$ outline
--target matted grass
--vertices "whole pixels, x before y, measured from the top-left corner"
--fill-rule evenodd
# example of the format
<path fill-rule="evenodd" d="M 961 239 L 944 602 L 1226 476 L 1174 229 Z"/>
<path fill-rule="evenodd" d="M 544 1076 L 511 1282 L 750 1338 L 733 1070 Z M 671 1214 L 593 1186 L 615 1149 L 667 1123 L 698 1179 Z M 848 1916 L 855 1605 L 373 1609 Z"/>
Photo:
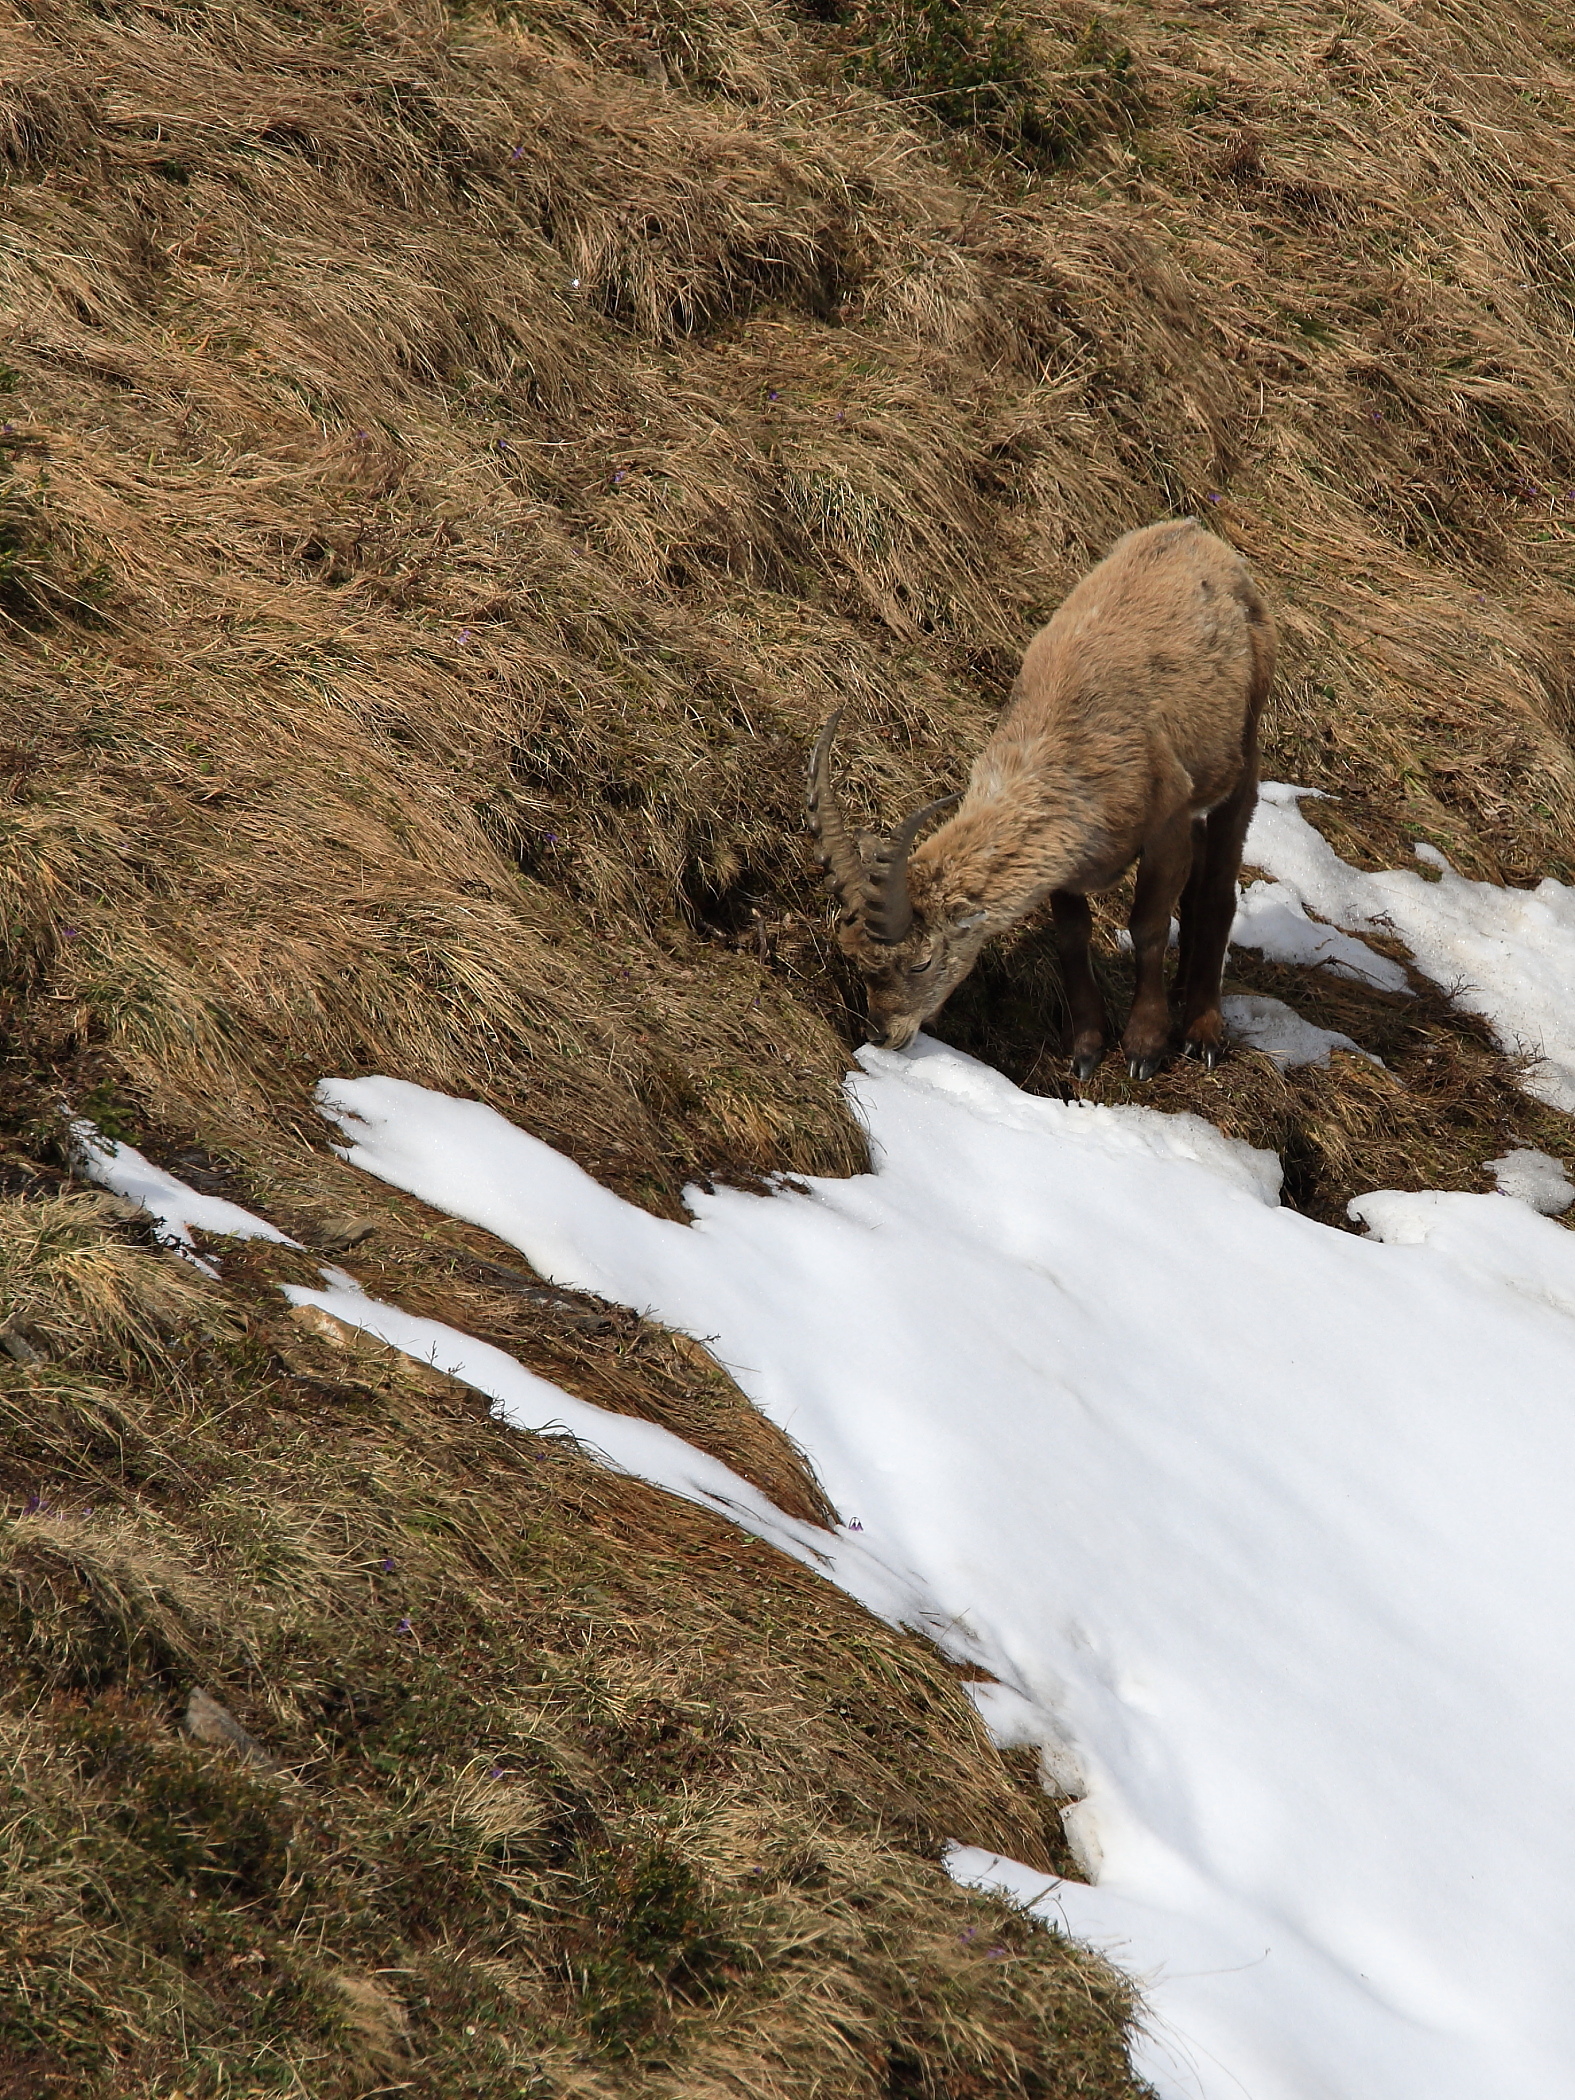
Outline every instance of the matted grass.
<path fill-rule="evenodd" d="M 1467 872 L 1520 881 L 1569 869 L 1569 575 L 1575 444 L 1567 371 L 1575 224 L 1564 171 L 1569 52 L 1536 8 L 1322 9 L 1278 3 L 1242 26 L 1212 10 L 1132 8 L 1087 14 L 1028 6 L 997 22 L 1049 98 L 1098 89 L 1072 151 L 1018 157 L 903 78 L 951 63 L 924 7 L 886 16 L 878 64 L 862 17 L 744 8 L 316 11 L 35 8 L 8 31 L 4 607 L 17 660 L 6 708 L 5 932 L 18 1029 L 51 1069 L 113 1079 L 151 1123 L 220 1144 L 264 1181 L 304 1166 L 298 1104 L 319 1073 L 379 1068 L 492 1099 L 629 1193 L 668 1209 L 688 1173 L 850 1168 L 861 1147 L 837 1095 L 851 1018 L 799 833 L 802 751 L 832 699 L 849 699 L 850 796 L 878 822 L 960 777 L 1035 621 L 1121 529 L 1191 507 L 1246 549 L 1275 595 L 1286 643 L 1268 767 L 1338 791 L 1345 847 L 1378 862 L 1431 838 Z M 1099 102 L 1117 55 L 1125 100 Z"/>

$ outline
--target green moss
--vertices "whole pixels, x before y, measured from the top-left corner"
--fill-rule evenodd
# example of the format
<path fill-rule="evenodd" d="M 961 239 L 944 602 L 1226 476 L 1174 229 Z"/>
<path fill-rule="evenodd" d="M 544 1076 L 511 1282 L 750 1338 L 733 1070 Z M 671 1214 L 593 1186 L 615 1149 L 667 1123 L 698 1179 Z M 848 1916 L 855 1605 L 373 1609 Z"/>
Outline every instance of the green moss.
<path fill-rule="evenodd" d="M 139 1852 L 144 1872 L 230 1900 L 274 1902 L 282 1892 L 290 1875 L 294 1817 L 277 1784 L 214 1752 L 173 1745 L 154 1754 L 116 1760 L 102 1776 L 113 1781 L 108 1817 Z"/>
<path fill-rule="evenodd" d="M 31 486 L 15 473 L 9 454 L 23 442 L 0 435 L 0 614 L 21 625 L 38 625 L 66 617 L 88 626 L 96 625 L 114 593 L 113 573 L 101 558 L 82 559 L 72 534 L 52 511 L 48 470 L 41 469 Z M 0 393 L 13 389 L 19 375 L 2 366 L 0 372 L 10 372 L 10 388 L 0 381 Z"/>
<path fill-rule="evenodd" d="M 137 1113 L 110 1082 L 100 1082 L 85 1092 L 76 1105 L 80 1115 L 90 1121 L 101 1136 L 114 1144 L 124 1143 L 137 1144 L 141 1133 Z"/>
<path fill-rule="evenodd" d="M 1074 159 L 1100 130 L 1130 130 L 1145 108 L 1129 48 L 1114 43 L 1099 16 L 1089 20 L 1064 71 L 1046 69 L 1020 27 L 1005 15 L 953 0 L 900 0 L 896 7 L 867 7 L 859 22 L 865 40 L 855 63 L 884 90 L 953 129 L 976 132 L 1001 149 L 1034 163 L 1053 167 Z"/>
<path fill-rule="evenodd" d="M 736 1981 L 751 1955 L 726 1931 L 723 1906 L 705 1890 L 694 1865 L 660 1843 L 635 1855 L 607 1854 L 593 1862 L 584 1897 L 585 1914 L 599 1923 L 598 1947 L 570 1959 L 569 1966 L 587 2025 L 597 2042 L 617 2056 L 651 2043 L 666 2027 L 675 2008 L 716 1997 Z"/>

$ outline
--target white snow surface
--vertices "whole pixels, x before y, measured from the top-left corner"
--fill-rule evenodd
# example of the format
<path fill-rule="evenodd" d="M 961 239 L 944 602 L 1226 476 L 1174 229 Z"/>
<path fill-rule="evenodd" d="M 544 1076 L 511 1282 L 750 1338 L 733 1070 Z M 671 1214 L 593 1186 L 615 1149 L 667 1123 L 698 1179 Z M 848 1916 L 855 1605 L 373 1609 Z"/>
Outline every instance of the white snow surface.
<path fill-rule="evenodd" d="M 1518 1198 L 1545 1215 L 1559 1215 L 1575 1201 L 1575 1190 L 1562 1164 L 1548 1154 L 1533 1148 L 1521 1148 L 1486 1163 L 1501 1193 Z"/>
<path fill-rule="evenodd" d="M 1278 999 L 1256 995 L 1230 995 L 1221 1000 L 1221 1011 L 1232 1036 L 1267 1054 L 1282 1070 L 1308 1064 L 1327 1065 L 1333 1049 L 1351 1050 L 1377 1063 L 1382 1062 L 1341 1032 L 1321 1028 Z"/>
<path fill-rule="evenodd" d="M 1007 1685 L 995 1680 L 985 1679 L 964 1682 L 963 1689 L 975 1707 L 992 1741 L 998 1748 L 1035 1747 L 1041 1744 L 1044 1731 L 1042 1718 L 1033 1702 Z"/>
<path fill-rule="evenodd" d="M 213 1278 L 219 1274 L 214 1265 L 197 1254 L 192 1236 L 193 1229 L 215 1235 L 242 1238 L 260 1238 L 291 1246 L 299 1245 L 273 1225 L 225 1199 L 202 1194 L 160 1168 L 128 1144 L 107 1139 L 85 1117 L 71 1121 L 70 1135 L 83 1168 L 94 1181 L 146 1210 L 154 1221 L 156 1238 Z"/>
<path fill-rule="evenodd" d="M 1311 918 L 1289 885 L 1268 881 L 1245 885 L 1239 892 L 1237 913 L 1230 936 L 1231 945 L 1256 948 L 1271 960 L 1288 964 L 1323 966 L 1335 974 L 1368 983 L 1385 992 L 1410 993 L 1405 967 L 1376 951 L 1365 942 Z"/>
<path fill-rule="evenodd" d="M 1231 939 L 1280 961 L 1318 963 L 1393 990 L 1404 989 L 1404 971 L 1351 936 L 1364 930 L 1395 935 L 1408 947 L 1419 970 L 1447 991 L 1458 1007 L 1486 1018 L 1502 1050 L 1535 1059 L 1521 1082 L 1527 1092 L 1557 1109 L 1575 1111 L 1575 891 L 1549 877 L 1528 891 L 1461 878 L 1437 848 L 1419 843 L 1414 852 L 1436 875 L 1435 881 L 1402 869 L 1369 874 L 1351 867 L 1299 813 L 1298 801 L 1316 791 L 1265 781 L 1244 849 L 1244 860 L 1273 879 L 1244 887 Z"/>
<path fill-rule="evenodd" d="M 1138 2062 L 1167 2100 L 1567 2100 L 1575 2084 L 1575 1547 L 1575 1237 L 1507 1195 L 1373 1193 L 1354 1206 L 1372 1236 L 1346 1235 L 1277 1207 L 1278 1164 L 1187 1116 L 1032 1099 L 990 1070 L 923 1038 L 899 1056 L 868 1050 L 851 1092 L 871 1134 L 875 1172 L 767 1195 L 690 1191 L 691 1225 L 652 1219 L 486 1108 L 385 1079 L 325 1082 L 319 1096 L 356 1165 L 511 1242 L 549 1279 L 636 1307 L 704 1341 L 763 1410 L 803 1443 L 855 1538 L 801 1540 L 835 1580 L 859 1580 L 875 1608 L 920 1624 L 1005 1689 L 973 1694 L 989 1725 L 1017 1742 L 1037 1736 L 1056 1785 L 1086 1795 L 1068 1830 L 1098 1884 L 1055 1883 L 1047 1907 L 1142 1979 L 1149 2023 Z M 485 1391 L 526 1374 L 461 1336 L 440 1343 Z M 1039 1894 L 1045 1877 L 962 1853 L 953 1868 Z M 534 1383 L 519 1413 L 575 1424 L 566 1398 Z"/>

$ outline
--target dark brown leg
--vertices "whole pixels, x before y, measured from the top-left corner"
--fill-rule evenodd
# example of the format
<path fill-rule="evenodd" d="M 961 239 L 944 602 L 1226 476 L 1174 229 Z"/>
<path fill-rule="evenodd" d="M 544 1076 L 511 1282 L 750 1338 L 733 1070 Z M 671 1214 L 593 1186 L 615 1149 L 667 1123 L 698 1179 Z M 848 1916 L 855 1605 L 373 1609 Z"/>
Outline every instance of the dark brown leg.
<path fill-rule="evenodd" d="M 1208 1069 L 1213 1069 L 1225 1052 L 1225 1028 L 1219 1006 L 1222 972 L 1236 906 L 1236 886 L 1244 841 L 1258 794 L 1255 753 L 1232 795 L 1209 815 L 1201 878 L 1195 875 L 1183 903 L 1182 939 L 1188 964 L 1181 982 L 1181 1010 L 1184 1049 L 1188 1055 L 1200 1055 Z"/>
<path fill-rule="evenodd" d="M 1165 961 L 1172 913 L 1189 874 L 1193 857 L 1193 824 L 1184 807 L 1146 843 L 1139 866 L 1130 926 L 1136 970 L 1134 1001 L 1122 1041 L 1132 1077 L 1145 1080 L 1152 1077 L 1169 1048 L 1171 1022 L 1165 982 Z"/>
<path fill-rule="evenodd" d="M 1061 890 L 1051 894 L 1053 925 L 1072 1026 L 1071 1061 L 1075 1078 L 1089 1080 L 1101 1060 L 1109 1035 L 1108 1015 L 1090 966 L 1089 953 L 1092 925 L 1090 908 L 1086 896 Z"/>
<path fill-rule="evenodd" d="M 1198 817 L 1192 824 L 1193 854 L 1191 868 L 1178 909 L 1179 925 L 1179 943 L 1178 966 L 1175 980 L 1178 998 L 1184 997 L 1184 988 L 1190 980 L 1192 965 L 1192 930 L 1195 920 L 1197 903 L 1203 882 L 1206 846 L 1206 820 Z"/>

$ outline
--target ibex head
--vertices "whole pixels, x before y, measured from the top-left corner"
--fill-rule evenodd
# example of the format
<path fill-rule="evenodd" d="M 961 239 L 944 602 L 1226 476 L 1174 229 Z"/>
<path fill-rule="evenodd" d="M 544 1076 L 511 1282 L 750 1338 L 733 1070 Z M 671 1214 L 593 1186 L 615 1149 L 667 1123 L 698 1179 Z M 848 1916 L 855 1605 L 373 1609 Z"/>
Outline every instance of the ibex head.
<path fill-rule="evenodd" d="M 906 1046 L 970 970 L 983 943 L 985 912 L 945 899 L 931 869 L 908 866 L 914 842 L 925 822 L 962 799 L 957 793 L 943 797 L 912 814 L 889 838 L 866 853 L 847 834 L 830 779 L 830 748 L 842 712 L 838 710 L 825 725 L 811 757 L 808 788 L 808 822 L 829 882 L 844 912 L 838 940 L 866 979 L 871 1037 L 880 1046 L 896 1050 Z"/>

